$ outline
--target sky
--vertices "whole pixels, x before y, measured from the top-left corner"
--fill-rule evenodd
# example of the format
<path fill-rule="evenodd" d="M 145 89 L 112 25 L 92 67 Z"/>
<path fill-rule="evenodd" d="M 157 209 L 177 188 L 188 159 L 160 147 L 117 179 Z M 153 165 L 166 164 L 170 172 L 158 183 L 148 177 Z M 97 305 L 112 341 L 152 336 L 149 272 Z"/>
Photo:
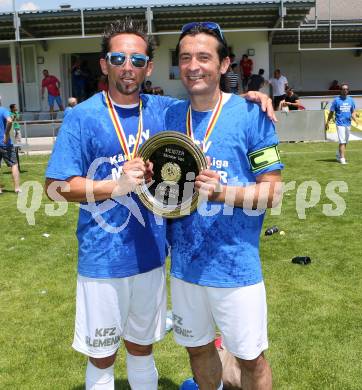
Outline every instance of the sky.
<path fill-rule="evenodd" d="M 60 4 L 69 4 L 74 8 L 97 7 L 101 6 L 99 0 L 0 0 L 0 12 L 11 12 L 13 9 L 13 3 L 15 3 L 16 10 L 30 10 L 59 9 Z M 137 5 L 142 6 L 146 5 L 163 4 L 189 3 L 199 3 L 205 1 L 203 0 L 134 0 L 104 0 L 101 7 L 127 5 Z M 223 0 L 207 0 L 207 3 L 221 3 Z M 245 0 L 244 1 L 256 2 L 264 0 Z M 225 0 L 231 2 L 236 0 Z"/>

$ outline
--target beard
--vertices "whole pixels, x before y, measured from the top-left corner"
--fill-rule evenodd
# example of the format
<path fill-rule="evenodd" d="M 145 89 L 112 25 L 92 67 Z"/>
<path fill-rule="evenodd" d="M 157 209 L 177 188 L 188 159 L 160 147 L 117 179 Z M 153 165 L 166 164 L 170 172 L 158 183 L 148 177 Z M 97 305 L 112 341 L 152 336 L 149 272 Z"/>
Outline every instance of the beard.
<path fill-rule="evenodd" d="M 116 83 L 116 87 L 119 92 L 124 95 L 131 95 L 140 89 L 140 85 L 138 83 L 130 84 L 132 85 L 124 84 L 118 80 Z"/>
<path fill-rule="evenodd" d="M 129 71 L 124 71 L 116 81 L 116 87 L 118 91 L 119 92 L 124 95 L 131 95 L 140 90 L 140 84 L 136 81 L 136 77 L 134 73 Z M 123 81 L 126 79 L 133 81 L 130 83 Z"/>

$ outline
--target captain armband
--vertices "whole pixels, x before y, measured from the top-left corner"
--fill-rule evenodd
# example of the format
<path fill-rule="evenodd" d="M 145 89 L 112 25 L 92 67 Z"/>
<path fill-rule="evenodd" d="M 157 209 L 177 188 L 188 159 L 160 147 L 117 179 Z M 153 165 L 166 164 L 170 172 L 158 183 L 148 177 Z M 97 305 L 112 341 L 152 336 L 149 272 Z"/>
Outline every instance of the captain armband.
<path fill-rule="evenodd" d="M 280 162 L 280 156 L 279 151 L 277 145 L 273 145 L 265 148 L 248 153 L 248 157 L 250 164 L 252 172 L 255 173 L 263 169 L 273 165 Z"/>

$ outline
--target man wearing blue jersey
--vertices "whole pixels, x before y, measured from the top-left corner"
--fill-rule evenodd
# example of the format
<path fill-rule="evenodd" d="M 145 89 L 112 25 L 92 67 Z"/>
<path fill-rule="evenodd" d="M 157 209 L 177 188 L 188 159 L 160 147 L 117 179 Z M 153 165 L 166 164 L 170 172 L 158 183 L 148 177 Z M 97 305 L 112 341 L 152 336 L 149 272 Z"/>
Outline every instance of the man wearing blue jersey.
<path fill-rule="evenodd" d="M 86 389 L 99 390 L 114 389 L 114 361 L 122 338 L 127 350 L 127 373 L 131 388 L 138 390 L 157 390 L 158 375 L 152 352 L 152 343 L 161 339 L 165 332 L 166 295 L 165 290 L 165 224 L 158 224 L 153 214 L 141 205 L 138 199 L 132 192 L 136 186 L 142 182 L 147 165 L 137 155 L 137 147 L 154 134 L 163 129 L 163 112 L 175 99 L 149 95 L 139 95 L 139 89 L 146 76 L 151 75 L 152 67 L 153 45 L 144 32 L 142 26 L 128 19 L 110 24 L 106 29 L 102 41 L 102 58 L 100 62 L 103 73 L 108 76 L 109 94 L 101 92 L 75 107 L 65 118 L 46 172 L 47 193 L 55 200 L 61 196 L 68 201 L 81 203 L 77 232 L 79 248 L 75 334 L 73 348 L 89 357 L 86 373 Z"/>
<path fill-rule="evenodd" d="M 220 76 L 228 70 L 227 44 L 218 24 L 209 22 L 196 22 L 184 25 L 177 47 L 181 80 L 188 92 L 190 100 L 177 103 L 166 111 L 166 127 L 185 132 L 192 137 L 210 159 L 210 168 L 203 171 L 196 177 L 195 185 L 205 202 L 200 203 L 197 211 L 189 216 L 171 222 L 169 234 L 171 245 L 171 287 L 175 340 L 187 348 L 194 377 L 196 382 L 195 387 L 204 390 L 222 390 L 222 368 L 214 343 L 216 325 L 220 329 L 226 348 L 237 358 L 243 373 L 242 379 L 243 389 L 272 389 L 271 371 L 262 351 L 267 350 L 267 315 L 265 291 L 259 255 L 259 237 L 266 208 L 276 203 L 280 194 L 281 168 L 274 125 L 257 106 L 236 95 L 223 93 L 219 89 Z"/>
<path fill-rule="evenodd" d="M 356 120 L 355 104 L 353 99 L 349 95 L 348 97 L 349 88 L 348 84 L 342 84 L 341 87 L 340 96 L 336 97 L 333 101 L 331 106 L 329 115 L 327 119 L 326 125 L 326 129 L 328 129 L 329 123 L 335 113 L 335 120 L 336 124 L 339 143 L 339 147 L 336 155 L 337 161 L 343 164 L 347 163 L 345 158 L 346 146 L 349 140 L 350 131 L 351 125 L 351 119 Z"/>
<path fill-rule="evenodd" d="M 13 122 L 10 112 L 5 108 L 1 106 L 1 96 L 0 99 L 0 166 L 3 159 L 7 166 L 11 168 L 11 171 L 14 184 L 14 190 L 17 194 L 20 191 L 18 162 L 14 146 L 12 141 L 10 137 L 10 133 Z M 0 184 L 0 194 L 2 194 L 2 189 Z"/>

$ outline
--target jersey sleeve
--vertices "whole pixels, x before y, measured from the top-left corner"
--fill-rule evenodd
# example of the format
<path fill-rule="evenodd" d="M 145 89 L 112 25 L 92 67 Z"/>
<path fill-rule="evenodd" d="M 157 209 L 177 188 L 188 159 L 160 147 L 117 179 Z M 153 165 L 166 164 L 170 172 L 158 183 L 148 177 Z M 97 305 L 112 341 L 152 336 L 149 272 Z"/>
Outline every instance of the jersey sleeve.
<path fill-rule="evenodd" d="M 1 114 L 2 118 L 6 121 L 8 118 L 12 119 L 12 117 L 10 113 L 10 112 L 5 109 L 3 110 L 2 110 Z"/>
<path fill-rule="evenodd" d="M 356 109 L 355 102 L 352 98 L 351 101 L 351 112 L 352 114 L 355 110 Z"/>
<path fill-rule="evenodd" d="M 332 105 L 331 103 L 330 110 L 331 112 L 335 112 L 336 110 L 336 100 L 333 100 Z"/>
<path fill-rule="evenodd" d="M 45 176 L 52 179 L 65 180 L 71 177 L 78 176 L 86 177 L 86 172 L 85 165 L 82 156 L 82 149 L 81 126 L 79 120 L 75 118 L 73 119 L 72 113 L 69 113 L 64 120 L 57 137 L 55 145 L 49 161 Z"/>
<path fill-rule="evenodd" d="M 165 114 L 164 125 L 165 130 L 174 130 L 186 133 L 186 118 L 187 110 L 188 106 L 185 101 L 181 100 L 175 100 L 167 109 Z"/>
<path fill-rule="evenodd" d="M 248 143 L 248 158 L 250 166 L 250 169 L 255 176 L 276 170 L 284 169 L 284 166 L 281 162 L 278 146 L 279 142 L 273 122 L 269 119 L 265 113 L 261 111 L 260 107 L 255 105 L 251 113 Z"/>
<path fill-rule="evenodd" d="M 178 102 L 178 99 L 172 97 L 166 96 L 158 96 L 160 105 L 163 110 L 166 110 L 172 105 L 176 102 Z"/>

